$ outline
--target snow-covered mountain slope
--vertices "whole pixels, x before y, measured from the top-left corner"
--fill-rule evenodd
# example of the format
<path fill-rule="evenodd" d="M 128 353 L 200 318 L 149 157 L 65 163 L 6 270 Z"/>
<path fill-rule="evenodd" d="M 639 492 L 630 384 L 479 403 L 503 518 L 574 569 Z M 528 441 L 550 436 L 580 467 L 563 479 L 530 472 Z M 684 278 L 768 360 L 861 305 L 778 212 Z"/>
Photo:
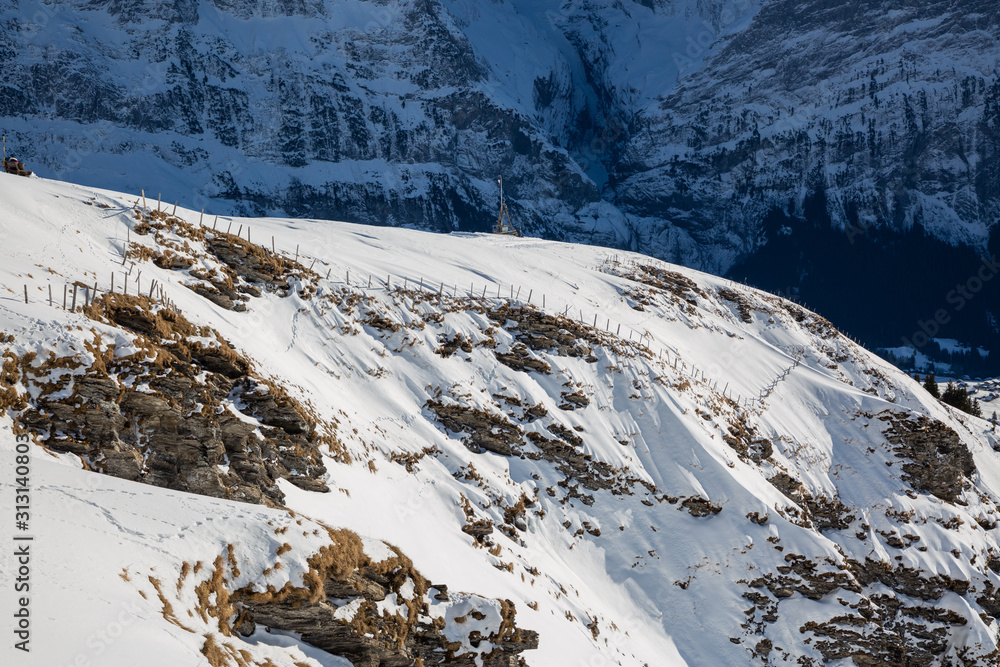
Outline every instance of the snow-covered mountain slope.
<path fill-rule="evenodd" d="M 42 179 L 0 178 L 3 363 L 0 391 L 5 505 L 13 504 L 16 432 L 29 437 L 33 541 L 32 664 L 69 664 L 78 654 L 101 664 L 133 664 L 140 646 L 165 664 L 240 664 L 311 665 L 438 664 L 451 654 L 460 664 L 527 665 L 819 664 L 852 658 L 862 664 L 984 664 L 997 659 L 1000 465 L 989 424 L 943 407 L 909 378 L 839 334 L 829 322 L 795 304 L 721 279 L 637 255 L 540 240 L 465 234 L 440 235 L 323 221 L 222 218 L 143 202 L 140 198 Z M 17 530 L 8 510 L 3 539 Z"/>

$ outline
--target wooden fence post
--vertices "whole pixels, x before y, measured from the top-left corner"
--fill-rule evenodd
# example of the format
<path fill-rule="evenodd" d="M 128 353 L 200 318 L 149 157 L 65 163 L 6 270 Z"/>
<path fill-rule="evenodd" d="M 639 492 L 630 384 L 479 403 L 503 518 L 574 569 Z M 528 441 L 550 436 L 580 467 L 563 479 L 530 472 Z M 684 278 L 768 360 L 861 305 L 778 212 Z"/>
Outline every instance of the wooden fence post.
<path fill-rule="evenodd" d="M 52 300 L 53 302 L 52 293 L 52 288 L 50 283 L 48 286 L 48 299 L 50 307 L 52 306 Z"/>
<path fill-rule="evenodd" d="M 28 302 L 28 295 L 27 286 L 25 283 L 24 288 L 24 294 L 25 304 L 29 303 Z"/>
<path fill-rule="evenodd" d="M 67 306 L 67 286 L 64 282 L 64 294 L 63 305 L 63 309 L 66 310 Z"/>
<path fill-rule="evenodd" d="M 148 209 L 146 200 L 144 192 L 144 189 L 141 191 L 143 203 L 143 209 Z"/>
<path fill-rule="evenodd" d="M 74 283 L 74 287 L 72 299 L 72 304 L 71 309 L 74 313 L 76 309 L 77 289 L 77 285 L 75 284 Z"/>

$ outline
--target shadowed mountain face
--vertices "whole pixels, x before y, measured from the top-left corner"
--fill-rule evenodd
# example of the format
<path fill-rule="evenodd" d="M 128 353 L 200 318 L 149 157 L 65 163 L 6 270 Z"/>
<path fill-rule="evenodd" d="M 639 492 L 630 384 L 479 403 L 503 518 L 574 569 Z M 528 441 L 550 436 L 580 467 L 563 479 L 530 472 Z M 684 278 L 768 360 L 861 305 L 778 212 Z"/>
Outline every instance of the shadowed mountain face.
<path fill-rule="evenodd" d="M 329 218 L 448 231 L 488 229 L 496 213 L 496 177 L 504 175 L 514 219 L 530 234 L 630 248 L 799 296 L 876 345 L 898 345 L 942 308 L 948 316 L 937 335 L 998 349 L 997 285 L 988 281 L 958 310 L 949 292 L 976 276 L 1000 214 L 1000 42 L 1000 15 L 985 1 L 892 3 L 793 2 L 589 2 L 361 0 L 349 2 L 17 2 L 0 10 L 0 120 L 11 144 L 40 175 L 178 198 L 213 211 Z"/>
<path fill-rule="evenodd" d="M 876 345 L 898 346 L 921 330 L 997 348 L 997 283 L 978 280 L 988 248 L 996 251 L 995 223 L 1000 216 L 1000 81 L 997 70 L 999 16 L 991 5 L 975 2 L 893 3 L 767 2 L 747 28 L 717 46 L 710 57 L 644 115 L 645 131 L 635 133 L 614 172 L 616 201 L 625 212 L 650 222 L 643 228 L 650 246 L 662 240 L 673 257 L 802 298 Z M 924 327 L 942 309 L 944 323 Z"/>

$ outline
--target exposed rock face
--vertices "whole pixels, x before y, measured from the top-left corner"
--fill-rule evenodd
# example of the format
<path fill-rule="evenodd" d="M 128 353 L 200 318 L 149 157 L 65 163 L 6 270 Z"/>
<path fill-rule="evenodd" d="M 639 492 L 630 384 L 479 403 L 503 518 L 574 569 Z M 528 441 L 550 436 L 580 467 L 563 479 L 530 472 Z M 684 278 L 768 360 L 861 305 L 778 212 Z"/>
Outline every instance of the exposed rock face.
<path fill-rule="evenodd" d="M 966 483 L 965 478 L 976 471 L 971 453 L 955 432 L 942 423 L 922 415 L 918 417 L 886 411 L 878 417 L 890 425 L 885 434 L 890 443 L 894 445 L 894 454 L 906 460 L 902 465 L 905 474 L 904 479 L 918 490 L 930 493 L 943 500 L 954 503 L 961 497 Z"/>
<path fill-rule="evenodd" d="M 481 410 L 455 405 L 447 405 L 433 400 L 428 402 L 426 407 L 433 411 L 438 420 L 449 430 L 456 433 L 468 433 L 466 444 L 475 451 L 485 450 L 504 455 L 511 455 L 516 450 L 512 447 L 521 441 L 522 433 L 520 428 L 503 417 L 491 414 Z"/>
<path fill-rule="evenodd" d="M 301 297 L 309 298 L 315 289 L 317 274 L 292 259 L 253 243 L 237 235 L 193 224 L 162 211 L 133 208 L 134 232 L 142 237 L 151 235 L 154 246 L 135 244 L 130 248 L 133 260 L 150 260 L 157 266 L 184 273 L 190 278 L 185 284 L 191 290 L 222 308 L 241 312 L 246 310 L 246 301 L 261 296 L 265 290 L 287 297 L 295 282 L 300 288 Z M 200 265 L 192 269 L 196 261 L 208 263 L 211 271 Z"/>
<path fill-rule="evenodd" d="M 687 511 L 693 516 L 698 517 L 706 517 L 721 512 L 722 507 L 713 503 L 707 499 L 699 496 L 696 496 L 687 498 L 681 502 L 681 507 Z"/>
<path fill-rule="evenodd" d="M 335 543 L 310 559 L 312 569 L 307 579 L 311 589 L 284 589 L 276 594 L 241 590 L 233 593 L 232 600 L 240 620 L 238 628 L 248 634 L 256 623 L 300 634 L 303 640 L 334 655 L 344 656 L 359 667 L 410 667 L 416 664 L 497 667 L 522 667 L 526 664 L 519 654 L 538 646 L 538 633 L 516 628 L 514 604 L 507 600 L 493 601 L 475 596 L 449 594 L 447 585 L 429 583 L 415 570 L 411 561 L 396 549 L 388 560 L 376 563 L 366 556 L 357 536 L 347 531 L 330 531 Z M 453 634 L 463 621 L 487 618 L 479 609 L 491 607 L 499 612 L 497 622 L 490 632 L 472 631 L 465 643 L 475 648 L 486 640 L 496 647 L 482 655 L 479 664 L 460 642 L 449 641 L 444 632 L 447 624 Z M 467 614 L 456 622 L 443 611 L 455 603 L 469 607 Z M 387 608 L 380 611 L 378 603 L 386 603 Z"/>
<path fill-rule="evenodd" d="M 593 330 L 572 319 L 550 315 L 526 306 L 515 306 L 511 304 L 504 304 L 497 308 L 488 312 L 490 319 L 507 328 L 518 341 L 531 350 L 547 352 L 561 356 L 583 357 L 590 361 L 596 361 L 589 344 L 601 342 L 599 335 Z"/>
<path fill-rule="evenodd" d="M 856 515 L 837 498 L 817 497 L 808 492 L 800 482 L 786 473 L 781 472 L 767 480 L 790 499 L 798 503 L 819 530 L 831 528 L 840 530 L 845 529 L 855 520 Z"/>
<path fill-rule="evenodd" d="M 363 540 L 353 531 L 332 529 L 310 521 L 308 526 L 321 541 L 325 530 L 330 539 L 313 554 L 299 553 L 286 541 L 272 554 L 273 563 L 262 572 L 246 572 L 255 559 L 243 559 L 240 552 L 257 549 L 262 545 L 227 545 L 227 554 L 217 556 L 210 572 L 200 572 L 203 563 L 183 565 L 176 587 L 178 595 L 198 599 L 194 610 L 203 620 L 216 619 L 219 640 L 250 635 L 260 627 L 295 634 L 316 648 L 346 658 L 358 667 L 406 667 L 440 665 L 496 667 L 525 667 L 521 653 L 538 647 L 538 633 L 517 627 L 515 606 L 511 601 L 490 599 L 467 593 L 450 593 L 447 585 L 429 583 L 402 552 L 386 543 L 377 544 L 381 560 L 370 558 Z M 281 586 L 253 584 L 236 587 L 236 580 L 265 580 L 276 570 L 302 569 L 301 578 L 290 576 Z M 158 580 L 150 577 L 165 608 L 170 602 Z M 209 657 L 214 640 L 208 634 L 203 652 Z M 274 529 L 279 539 L 291 526 Z M 304 525 L 299 517 L 293 527 Z"/>
<path fill-rule="evenodd" d="M 39 396 L 20 416 L 21 423 L 44 435 L 47 447 L 77 454 L 93 468 L 118 477 L 211 496 L 279 506 L 284 496 L 274 483 L 281 477 L 307 490 L 328 491 L 319 446 L 333 442 L 306 410 L 277 386 L 255 376 L 250 363 L 235 352 L 211 330 L 195 328 L 180 315 L 152 304 L 147 298 L 110 294 L 100 297 L 87 311 L 92 318 L 112 323 L 138 337 L 142 351 L 132 357 L 116 357 L 113 347 L 103 351 L 99 338 L 95 350 L 101 354 L 85 373 L 51 384 L 44 378 L 61 364 L 79 369 L 81 361 L 51 358 L 39 364 L 33 359 L 21 359 L 21 372 L 27 383 L 40 386 Z M 216 345 L 187 342 L 187 335 L 214 338 Z M 228 406 L 239 406 L 244 418 Z"/>

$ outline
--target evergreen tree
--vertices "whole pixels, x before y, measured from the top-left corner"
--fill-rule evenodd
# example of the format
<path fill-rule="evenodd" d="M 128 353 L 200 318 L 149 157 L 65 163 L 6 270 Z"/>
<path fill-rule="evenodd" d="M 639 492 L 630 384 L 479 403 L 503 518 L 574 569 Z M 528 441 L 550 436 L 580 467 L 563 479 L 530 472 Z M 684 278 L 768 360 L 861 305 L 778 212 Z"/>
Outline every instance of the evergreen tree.
<path fill-rule="evenodd" d="M 955 386 L 953 382 L 949 381 L 943 393 L 940 398 L 945 403 L 957 408 L 962 409 L 963 401 L 962 390 Z"/>
<path fill-rule="evenodd" d="M 917 383 L 921 383 L 922 382 L 919 373 L 917 373 L 914 375 L 914 379 Z"/>
<path fill-rule="evenodd" d="M 941 397 L 942 401 L 948 404 L 974 416 L 981 417 L 982 413 L 978 400 L 972 399 L 966 389 L 955 386 L 953 382 L 949 382 L 944 393 Z"/>
<path fill-rule="evenodd" d="M 930 394 L 936 398 L 940 398 L 940 394 L 934 373 L 931 373 L 927 375 L 923 386 Z"/>

